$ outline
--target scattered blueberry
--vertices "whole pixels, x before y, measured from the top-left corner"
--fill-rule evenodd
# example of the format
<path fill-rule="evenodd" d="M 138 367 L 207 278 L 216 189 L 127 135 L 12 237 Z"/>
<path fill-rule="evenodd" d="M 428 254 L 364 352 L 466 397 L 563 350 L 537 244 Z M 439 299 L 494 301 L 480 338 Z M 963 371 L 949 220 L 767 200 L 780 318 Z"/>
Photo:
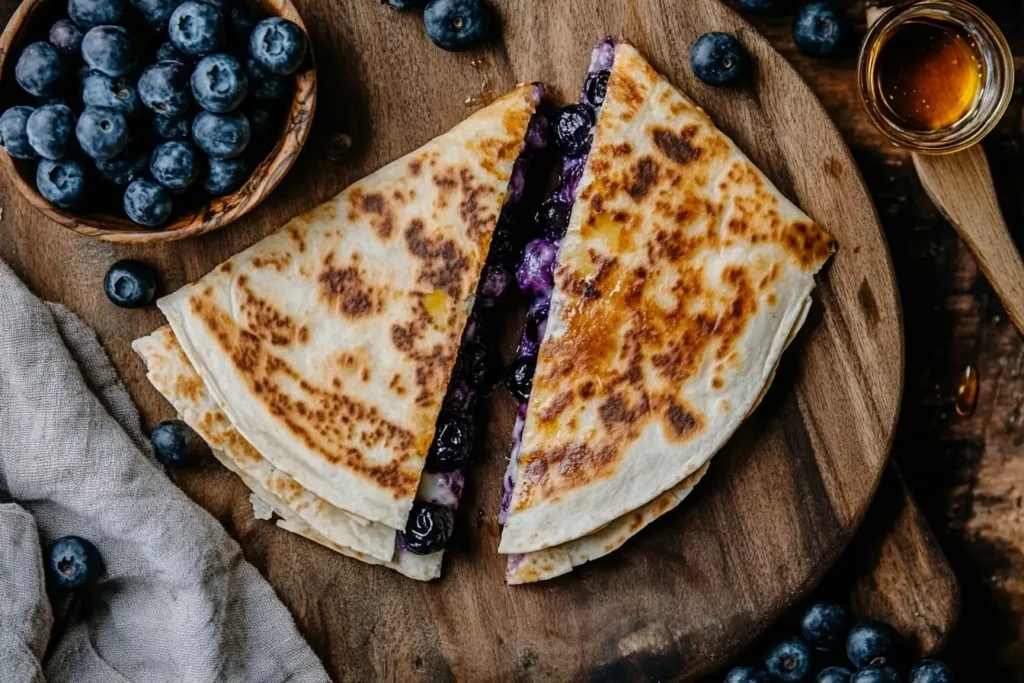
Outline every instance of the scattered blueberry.
<path fill-rule="evenodd" d="M 190 466 L 196 460 L 198 439 L 194 431 L 182 420 L 173 419 L 160 422 L 151 433 L 150 438 L 154 453 L 159 460 L 166 465 L 174 467 Z"/>
<path fill-rule="evenodd" d="M 171 196 L 164 187 L 153 181 L 143 178 L 131 182 L 125 191 L 123 199 L 123 206 L 126 213 L 131 220 L 150 227 L 155 227 L 166 221 L 169 216 L 173 206 Z"/>
<path fill-rule="evenodd" d="M 515 359 L 508 370 L 506 377 L 506 385 L 514 397 L 521 403 L 525 403 L 529 396 L 532 386 L 536 362 L 536 358 L 526 357 Z"/>
<path fill-rule="evenodd" d="M 143 103 L 155 113 L 166 116 L 179 116 L 187 113 L 193 102 L 189 80 L 189 69 L 183 64 L 176 61 L 162 61 L 146 68 L 138 81 L 138 91 Z"/>
<path fill-rule="evenodd" d="M 224 41 L 224 18 L 215 5 L 195 0 L 186 0 L 173 11 L 168 24 L 168 35 L 172 43 L 182 52 L 189 55 L 204 55 L 215 51 Z"/>
<path fill-rule="evenodd" d="M 826 668 L 819 672 L 814 683 L 849 683 L 852 673 L 851 671 L 845 668 L 836 666 L 832 666 Z"/>
<path fill-rule="evenodd" d="M 242 186 L 248 177 L 250 169 L 248 161 L 244 156 L 232 159 L 225 159 L 209 158 L 207 168 L 207 173 L 203 183 L 204 190 L 212 195 L 219 196 L 234 192 Z"/>
<path fill-rule="evenodd" d="M 475 438 L 475 430 L 472 422 L 464 417 L 453 415 L 442 415 L 426 459 L 426 466 L 429 471 L 437 472 L 458 470 L 469 462 Z"/>
<path fill-rule="evenodd" d="M 118 187 L 124 187 L 134 180 L 144 177 L 148 171 L 151 154 L 147 150 L 135 148 L 126 150 L 120 154 L 110 159 L 97 159 L 95 165 L 100 176 L 105 180 Z"/>
<path fill-rule="evenodd" d="M 735 37 L 729 34 L 720 32 L 710 32 L 699 37 L 690 48 L 690 65 L 695 76 L 706 84 L 717 86 L 733 84 L 740 80 L 747 68 L 747 56 L 743 47 Z"/>
<path fill-rule="evenodd" d="M 157 275 L 155 270 L 151 265 L 137 260 L 124 259 L 116 262 L 109 268 L 104 280 L 104 287 L 106 295 L 111 302 L 123 308 L 138 308 L 150 304 L 155 297 L 157 285 Z"/>
<path fill-rule="evenodd" d="M 584 154 L 589 148 L 593 139 L 595 121 L 592 110 L 588 107 L 579 104 L 566 106 L 558 113 L 555 123 L 555 140 L 562 152 L 567 155 L 574 156 Z"/>
<path fill-rule="evenodd" d="M 951 668 L 943 662 L 935 660 L 923 660 L 913 667 L 910 673 L 909 679 L 909 683 L 954 683 L 954 676 Z"/>
<path fill-rule="evenodd" d="M 601 106 L 605 99 L 607 92 L 608 84 L 610 77 L 610 71 L 604 70 L 595 72 L 589 74 L 585 82 L 583 93 L 583 99 L 585 103 L 596 108 Z"/>
<path fill-rule="evenodd" d="M 521 263 L 516 272 L 517 283 L 521 291 L 527 294 L 538 296 L 550 294 L 553 287 L 553 269 L 557 254 L 557 247 L 548 239 L 537 239 L 528 243 L 524 249 Z"/>
<path fill-rule="evenodd" d="M 162 30 L 166 25 L 171 15 L 180 2 L 180 0 L 131 0 L 132 4 L 141 15 L 144 21 L 152 28 L 158 28 Z"/>
<path fill-rule="evenodd" d="M 834 54 L 840 47 L 848 31 L 849 22 L 845 13 L 828 2 L 819 1 L 806 4 L 799 8 L 795 17 L 793 29 L 794 40 L 798 48 L 807 55 L 814 57 L 822 57 Z"/>
<path fill-rule="evenodd" d="M 745 10 L 756 13 L 766 13 L 775 9 L 776 5 L 776 0 L 740 0 L 740 6 Z"/>
<path fill-rule="evenodd" d="M 234 158 L 243 152 L 248 144 L 251 133 L 249 121 L 243 113 L 237 111 L 229 114 L 215 114 L 202 110 L 195 118 L 192 125 L 192 133 L 194 141 L 205 152 L 212 157 L 219 158 Z"/>
<path fill-rule="evenodd" d="M 896 655 L 900 640 L 896 631 L 889 625 L 876 621 L 863 621 L 856 624 L 850 631 L 847 637 L 846 646 L 847 655 L 851 663 L 857 668 L 861 668 L 874 664 L 882 664 L 891 663 Z"/>
<path fill-rule="evenodd" d="M 234 57 L 224 54 L 214 54 L 205 57 L 197 63 L 191 77 L 191 85 L 194 98 L 199 105 L 208 111 L 215 113 L 226 113 L 232 111 L 239 106 L 247 93 L 248 79 L 244 68 Z"/>
<path fill-rule="evenodd" d="M 126 76 L 136 67 L 139 57 L 138 48 L 126 29 L 120 26 L 101 25 L 90 29 L 83 38 L 81 50 L 83 59 L 90 68 L 100 71 L 110 76 Z"/>
<path fill-rule="evenodd" d="M 87 107 L 79 117 L 76 128 L 76 136 L 80 147 L 89 156 L 95 159 L 108 159 L 114 157 L 124 150 L 128 140 L 128 127 L 124 116 L 114 109 L 101 107 Z"/>
<path fill-rule="evenodd" d="M 249 94 L 255 100 L 265 102 L 275 102 L 284 99 L 289 93 L 292 82 L 284 77 L 276 75 L 266 70 L 257 62 L 250 58 L 247 62 L 246 67 L 249 83 Z"/>
<path fill-rule="evenodd" d="M 768 675 L 762 669 L 750 666 L 737 666 L 730 670 L 724 679 L 724 683 L 771 683 Z"/>
<path fill-rule="evenodd" d="M 897 670 L 889 666 L 869 666 L 854 673 L 850 679 L 850 683 L 904 683 L 904 680 Z"/>
<path fill-rule="evenodd" d="M 71 20 L 80 27 L 86 30 L 99 25 L 119 23 L 125 8 L 123 0 L 69 0 L 67 8 Z"/>
<path fill-rule="evenodd" d="M 306 56 L 308 47 L 305 34 L 295 23 L 280 17 L 272 17 L 259 22 L 253 30 L 249 42 L 250 53 L 253 59 L 269 72 L 279 75 L 288 75 L 298 70 Z"/>
<path fill-rule="evenodd" d="M 536 218 L 537 224 L 542 234 L 548 239 L 554 241 L 562 239 L 566 233 L 573 207 L 557 198 L 551 198 L 543 203 L 538 211 Z"/>
<path fill-rule="evenodd" d="M 96 582 L 103 570 L 102 559 L 96 547 L 88 540 L 75 536 L 66 536 L 56 540 L 49 548 L 47 568 L 54 582 L 62 589 L 73 590 L 84 588 Z"/>
<path fill-rule="evenodd" d="M 46 96 L 53 93 L 62 75 L 62 65 L 57 48 L 46 42 L 36 42 L 30 44 L 21 52 L 15 67 L 15 80 L 27 93 L 38 96 Z"/>
<path fill-rule="evenodd" d="M 405 530 L 400 533 L 406 549 L 413 553 L 421 555 L 431 554 L 442 550 L 451 534 L 454 524 L 454 515 L 451 507 L 420 501 L 414 501 Z"/>
<path fill-rule="evenodd" d="M 233 7 L 228 14 L 228 40 L 230 45 L 235 53 L 241 55 L 248 55 L 248 49 L 249 38 L 256 24 L 256 22 L 248 10 L 242 7 Z"/>
<path fill-rule="evenodd" d="M 26 125 L 26 132 L 28 141 L 33 150 L 43 158 L 54 160 L 62 158 L 70 151 L 73 137 L 74 119 L 72 112 L 66 105 L 58 104 L 48 104 L 35 109 L 28 118 Z"/>
<path fill-rule="evenodd" d="M 85 196 L 86 185 L 84 169 L 78 161 L 71 159 L 53 161 L 49 159 L 42 159 L 36 170 L 36 184 L 41 195 L 50 202 L 62 208 L 72 208 L 81 202 Z"/>
<path fill-rule="evenodd" d="M 155 54 L 155 59 L 157 62 L 164 61 L 177 61 L 186 64 L 191 59 L 179 50 L 169 41 L 164 41 L 158 48 Z"/>
<path fill-rule="evenodd" d="M 135 86 L 131 80 L 126 78 L 113 78 L 99 71 L 91 70 L 82 81 L 82 103 L 88 107 L 104 107 L 114 109 L 127 118 L 134 116 L 141 110 L 142 104 Z"/>
<path fill-rule="evenodd" d="M 499 263 L 486 265 L 478 286 L 478 293 L 477 302 L 481 305 L 488 306 L 492 305 L 507 291 L 511 281 L 511 274 Z"/>
<path fill-rule="evenodd" d="M 173 192 L 182 192 L 192 185 L 199 176 L 202 169 L 198 152 L 191 143 L 182 141 L 168 141 L 160 145 L 154 150 L 150 163 L 150 172 L 155 180 Z"/>
<path fill-rule="evenodd" d="M 79 58 L 81 45 L 84 34 L 71 19 L 65 18 L 59 20 L 52 25 L 48 35 L 48 40 L 56 49 L 61 56 L 69 58 Z"/>
<path fill-rule="evenodd" d="M 9 108 L 0 116 L 0 146 L 12 157 L 22 159 L 34 159 L 39 157 L 30 145 L 26 130 L 28 120 L 33 111 L 32 107 L 22 105 Z"/>
<path fill-rule="evenodd" d="M 811 662 L 810 648 L 800 637 L 790 637 L 775 645 L 764 657 L 764 667 L 773 680 L 784 682 L 794 682 L 805 681 L 810 672 Z"/>
<path fill-rule="evenodd" d="M 848 623 L 846 612 L 839 604 L 829 601 L 822 601 L 810 605 L 803 613 L 800 624 L 801 633 L 806 641 L 816 650 L 828 652 L 839 650 L 844 642 Z"/>
<path fill-rule="evenodd" d="M 166 140 L 191 140 L 191 118 L 184 116 L 173 117 L 157 115 L 153 117 L 153 131 L 159 139 Z"/>
<path fill-rule="evenodd" d="M 430 0 L 426 6 L 423 17 L 427 34 L 437 46 L 450 51 L 459 51 L 467 49 L 477 44 L 486 36 L 490 26 L 491 14 L 489 6 L 482 0 Z"/>

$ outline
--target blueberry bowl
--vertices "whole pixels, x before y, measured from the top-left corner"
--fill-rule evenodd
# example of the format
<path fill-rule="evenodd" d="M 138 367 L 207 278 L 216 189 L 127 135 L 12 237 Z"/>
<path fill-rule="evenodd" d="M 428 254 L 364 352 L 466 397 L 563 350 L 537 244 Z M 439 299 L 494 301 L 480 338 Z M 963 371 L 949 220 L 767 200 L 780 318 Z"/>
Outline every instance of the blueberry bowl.
<path fill-rule="evenodd" d="M 78 233 L 109 241 L 134 243 L 170 241 L 209 232 L 234 221 L 258 205 L 288 173 L 310 133 L 316 102 L 315 66 L 306 28 L 295 6 L 287 0 L 23 0 L 0 37 L 0 164 L 28 202 L 55 222 Z M 211 21 L 218 26 L 204 34 Z"/>

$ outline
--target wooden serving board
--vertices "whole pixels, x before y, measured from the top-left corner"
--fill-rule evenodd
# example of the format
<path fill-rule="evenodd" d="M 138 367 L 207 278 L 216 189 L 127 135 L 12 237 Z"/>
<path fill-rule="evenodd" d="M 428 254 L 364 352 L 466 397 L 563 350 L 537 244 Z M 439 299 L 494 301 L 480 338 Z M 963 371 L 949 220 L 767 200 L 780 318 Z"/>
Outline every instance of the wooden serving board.
<path fill-rule="evenodd" d="M 710 113 L 780 188 L 837 238 L 841 248 L 821 276 L 809 322 L 788 352 L 763 404 L 719 455 L 691 499 L 611 556 L 544 585 L 509 588 L 503 582 L 504 557 L 497 556 L 500 479 L 509 449 L 513 402 L 502 390 L 495 395 L 486 441 L 457 519 L 442 581 L 422 585 L 342 557 L 251 517 L 247 491 L 233 475 L 213 464 L 173 475 L 183 488 L 225 524 L 296 615 L 301 628 L 338 680 L 463 681 L 659 679 L 705 673 L 748 641 L 814 585 L 841 552 L 868 508 L 888 456 L 903 387 L 903 339 L 893 271 L 873 206 L 846 146 L 809 89 L 765 39 L 716 0 L 497 0 L 502 41 L 470 54 L 452 55 L 429 44 L 417 13 L 396 14 L 375 0 L 297 0 L 317 54 L 320 99 L 314 133 L 294 169 L 264 204 L 233 226 L 186 242 L 162 245 L 114 245 L 76 236 L 33 211 L 7 180 L 1 186 L 0 252 L 39 295 L 65 303 L 96 328 L 150 425 L 172 413 L 148 382 L 128 343 L 164 323 L 158 310 L 117 310 L 102 295 L 102 275 L 115 258 L 134 257 L 153 261 L 164 277 L 164 292 L 177 288 L 352 182 L 454 125 L 472 110 L 470 104 L 526 80 L 544 81 L 561 97 L 576 99 L 594 41 L 610 33 L 626 37 Z M 688 45 L 709 29 L 737 34 L 753 56 L 754 78 L 744 87 L 717 90 L 697 83 L 688 67 Z M 352 135 L 355 148 L 344 162 L 332 161 L 331 138 L 338 131 Z M 9 17 L 15 0 L 1 1 Z"/>

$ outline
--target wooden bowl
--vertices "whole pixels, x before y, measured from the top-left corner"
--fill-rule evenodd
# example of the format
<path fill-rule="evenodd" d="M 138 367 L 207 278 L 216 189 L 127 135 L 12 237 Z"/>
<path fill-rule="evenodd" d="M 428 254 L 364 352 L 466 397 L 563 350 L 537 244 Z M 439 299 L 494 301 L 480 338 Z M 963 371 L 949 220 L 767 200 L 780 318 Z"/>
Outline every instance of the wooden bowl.
<path fill-rule="evenodd" d="M 0 163 L 10 178 L 32 205 L 54 221 L 81 234 L 115 242 L 137 243 L 171 241 L 212 231 L 236 220 L 260 203 L 276 186 L 292 166 L 309 134 L 316 105 L 316 82 L 312 48 L 305 66 L 297 73 L 294 97 L 283 122 L 281 135 L 274 147 L 256 167 L 244 185 L 234 193 L 217 197 L 182 214 L 172 214 L 172 222 L 156 228 L 147 228 L 133 222 L 123 213 L 77 212 L 63 209 L 50 203 L 39 194 L 35 185 L 35 162 L 14 159 L 0 150 Z M 0 111 L 29 99 L 14 80 L 14 68 L 21 49 L 33 40 L 44 40 L 49 26 L 66 13 L 66 0 L 24 0 L 12 16 L 0 37 Z M 268 13 L 290 19 L 308 33 L 301 17 L 290 0 L 256 0 L 253 4 Z"/>

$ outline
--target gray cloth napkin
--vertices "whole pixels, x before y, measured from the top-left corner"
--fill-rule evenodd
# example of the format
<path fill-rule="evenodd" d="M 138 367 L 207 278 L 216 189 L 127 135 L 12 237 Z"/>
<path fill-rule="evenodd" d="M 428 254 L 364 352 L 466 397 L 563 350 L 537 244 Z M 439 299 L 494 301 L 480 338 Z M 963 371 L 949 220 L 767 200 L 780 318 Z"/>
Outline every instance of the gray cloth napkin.
<path fill-rule="evenodd" d="M 65 308 L 39 301 L 0 261 L 0 681 L 146 682 L 171 681 L 319 682 L 329 680 L 320 662 L 299 634 L 290 614 L 220 525 L 174 486 L 152 457 L 135 408 L 93 332 Z M 72 534 L 92 540 L 104 558 L 106 571 L 97 586 L 73 597 L 46 587 L 42 550 L 56 538 Z"/>

